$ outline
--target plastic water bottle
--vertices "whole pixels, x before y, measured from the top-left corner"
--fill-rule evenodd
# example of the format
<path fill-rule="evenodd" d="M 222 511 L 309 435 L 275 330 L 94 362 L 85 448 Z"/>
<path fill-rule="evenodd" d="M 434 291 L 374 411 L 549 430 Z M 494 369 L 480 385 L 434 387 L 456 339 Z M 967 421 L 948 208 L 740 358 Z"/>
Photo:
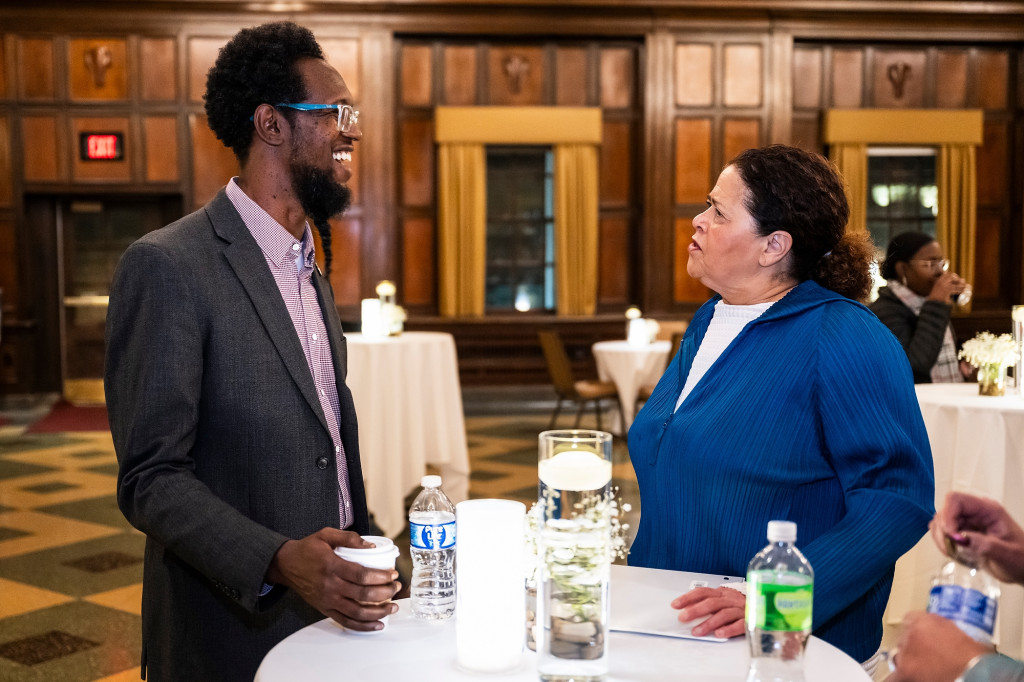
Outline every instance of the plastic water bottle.
<path fill-rule="evenodd" d="M 960 553 L 954 553 L 954 558 L 944 565 L 932 583 L 927 611 L 940 615 L 954 622 L 971 637 L 983 644 L 990 645 L 992 641 L 1000 590 L 998 582 L 978 563 Z"/>
<path fill-rule="evenodd" d="M 456 607 L 454 564 L 456 544 L 456 530 L 455 509 L 452 503 L 440 488 L 443 479 L 436 475 L 427 475 L 420 480 L 423 489 L 414 500 L 409 510 L 410 545 L 413 568 L 410 591 L 413 614 L 419 618 L 431 621 L 442 621 L 452 616 Z"/>
<path fill-rule="evenodd" d="M 768 545 L 751 560 L 747 573 L 746 630 L 751 659 L 747 682 L 803 682 L 803 654 L 812 626 L 813 586 L 813 571 L 809 563 L 794 545 L 797 529 L 796 523 L 786 521 L 769 521 L 767 529 Z"/>

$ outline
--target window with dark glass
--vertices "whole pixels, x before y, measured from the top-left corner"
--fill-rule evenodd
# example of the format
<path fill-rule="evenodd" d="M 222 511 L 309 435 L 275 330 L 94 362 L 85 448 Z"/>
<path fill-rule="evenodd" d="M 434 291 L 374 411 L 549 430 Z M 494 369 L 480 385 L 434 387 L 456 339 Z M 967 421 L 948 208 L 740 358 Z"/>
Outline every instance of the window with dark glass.
<path fill-rule="evenodd" d="M 920 231 L 934 236 L 938 209 L 936 178 L 935 150 L 928 148 L 873 148 L 869 151 L 868 168 L 867 226 L 877 250 L 883 255 L 891 238 L 905 231 Z"/>
<path fill-rule="evenodd" d="M 553 190 L 553 153 L 549 147 L 516 146 L 512 147 L 493 146 L 486 149 L 487 218 L 485 307 L 488 312 L 553 312 L 555 308 L 555 282 Z"/>

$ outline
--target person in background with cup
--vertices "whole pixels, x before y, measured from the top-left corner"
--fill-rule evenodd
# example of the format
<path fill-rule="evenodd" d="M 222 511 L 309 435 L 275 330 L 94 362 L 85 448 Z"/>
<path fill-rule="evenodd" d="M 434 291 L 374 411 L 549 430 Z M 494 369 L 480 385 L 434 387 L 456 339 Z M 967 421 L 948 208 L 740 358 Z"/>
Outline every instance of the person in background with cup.
<path fill-rule="evenodd" d="M 890 657 L 894 670 L 887 682 L 1020 682 L 1024 682 L 1024 663 L 996 653 L 991 648 L 972 639 L 951 621 L 938 615 L 918 612 L 906 615 L 895 654 Z M 932 538 L 943 552 L 966 553 L 984 563 L 987 570 L 1000 581 L 1024 584 L 1024 531 L 998 502 L 954 491 L 947 494 L 943 507 L 937 512 L 930 526 Z"/>
<path fill-rule="evenodd" d="M 846 232 L 849 210 L 841 176 L 824 157 L 794 147 L 777 145 L 744 151 L 726 166 L 708 197 L 708 209 L 694 218 L 687 271 L 717 294 L 694 314 L 679 350 L 630 429 L 627 441 L 644 508 L 628 563 L 644 567 L 743 576 L 752 557 L 763 548 L 768 521 L 785 518 L 798 524 L 799 547 L 815 571 L 813 633 L 872 670 L 880 658 L 882 615 L 889 597 L 896 560 L 921 538 L 933 513 L 934 483 L 930 446 L 905 355 L 892 335 L 858 300 L 869 292 L 871 247 L 865 235 Z M 735 637 L 744 635 L 745 594 L 730 588 L 697 588 L 671 602 L 682 622 L 710 616 L 691 630 L 697 636 Z"/>
<path fill-rule="evenodd" d="M 371 547 L 360 536 L 370 530 L 359 456 L 356 417 L 351 393 L 345 384 L 346 346 L 329 282 L 316 265 L 310 220 L 320 229 L 349 205 L 350 156 L 361 134 L 346 82 L 329 64 L 310 30 L 282 21 L 241 30 L 221 50 L 207 77 L 205 104 L 210 128 L 237 156 L 241 172 L 202 209 L 133 243 L 124 253 L 113 279 L 107 323 L 105 390 L 112 434 L 119 465 L 117 498 L 125 517 L 147 536 L 142 599 L 142 676 L 148 680 L 251 681 L 266 653 L 284 637 L 328 615 L 351 631 L 381 630 L 381 620 L 399 608 L 390 600 L 399 588 L 394 568 L 368 568 L 335 555 L 336 547 Z"/>
<path fill-rule="evenodd" d="M 961 382 L 970 377 L 973 371 L 969 363 L 957 360 L 957 346 L 950 321 L 953 303 L 969 291 L 969 286 L 959 275 L 950 271 L 941 247 L 934 237 L 921 232 L 905 232 L 893 238 L 889 243 L 885 259 L 881 266 L 881 274 L 887 281 L 887 286 L 880 288 L 877 299 L 868 306 L 893 333 L 903 346 L 913 371 L 915 383 L 938 383 Z"/>

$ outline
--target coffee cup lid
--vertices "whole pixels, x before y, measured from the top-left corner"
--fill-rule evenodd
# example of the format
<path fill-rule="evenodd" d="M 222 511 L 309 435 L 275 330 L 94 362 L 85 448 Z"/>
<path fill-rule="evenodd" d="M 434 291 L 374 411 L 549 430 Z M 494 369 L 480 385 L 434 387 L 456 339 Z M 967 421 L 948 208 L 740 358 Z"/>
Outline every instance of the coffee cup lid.
<path fill-rule="evenodd" d="M 337 556 L 350 561 L 356 561 L 373 556 L 397 556 L 399 552 L 391 539 L 383 536 L 374 536 L 369 535 L 362 536 L 365 541 L 373 543 L 376 547 L 368 548 L 337 547 L 333 550 Z"/>

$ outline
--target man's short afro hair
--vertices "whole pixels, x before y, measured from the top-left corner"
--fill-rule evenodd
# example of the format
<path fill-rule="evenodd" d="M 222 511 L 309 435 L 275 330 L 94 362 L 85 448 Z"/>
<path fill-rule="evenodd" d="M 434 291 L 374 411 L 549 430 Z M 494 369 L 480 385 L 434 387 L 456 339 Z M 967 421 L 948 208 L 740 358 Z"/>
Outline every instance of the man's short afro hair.
<path fill-rule="evenodd" d="M 233 151 L 242 164 L 247 160 L 254 129 L 250 118 L 261 103 L 269 104 L 302 102 L 307 95 L 302 79 L 295 69 L 296 62 L 306 58 L 324 59 L 323 52 L 310 30 L 291 22 L 275 22 L 240 30 L 220 51 L 216 61 L 208 73 L 204 101 L 209 127 L 222 142 Z"/>

